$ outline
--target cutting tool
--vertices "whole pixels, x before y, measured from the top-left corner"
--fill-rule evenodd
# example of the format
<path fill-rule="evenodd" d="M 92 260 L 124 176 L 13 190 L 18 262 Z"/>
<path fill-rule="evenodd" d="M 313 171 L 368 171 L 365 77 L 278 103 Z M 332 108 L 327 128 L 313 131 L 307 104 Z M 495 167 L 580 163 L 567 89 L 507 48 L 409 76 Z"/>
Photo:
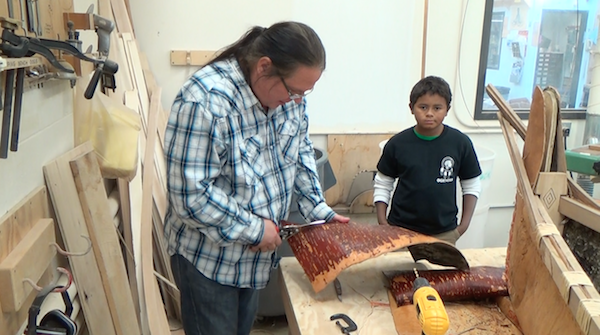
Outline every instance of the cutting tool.
<path fill-rule="evenodd" d="M 285 240 L 295 235 L 301 231 L 303 229 L 307 227 L 324 224 L 327 221 L 323 220 L 318 220 L 309 223 L 301 224 L 286 224 L 281 226 L 283 227 L 279 228 L 277 228 L 280 236 L 282 240 Z"/>

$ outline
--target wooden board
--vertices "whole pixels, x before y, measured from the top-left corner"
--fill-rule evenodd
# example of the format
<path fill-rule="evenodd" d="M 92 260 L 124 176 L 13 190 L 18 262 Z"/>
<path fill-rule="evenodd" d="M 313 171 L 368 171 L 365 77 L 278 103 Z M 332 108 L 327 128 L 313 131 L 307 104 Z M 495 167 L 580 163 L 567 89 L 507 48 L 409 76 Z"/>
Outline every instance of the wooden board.
<path fill-rule="evenodd" d="M 559 205 L 560 199 L 563 195 L 567 195 L 568 191 L 566 174 L 562 172 L 541 172 L 538 178 L 538 182 L 535 189 L 535 192 L 540 198 L 552 220 L 562 233 L 562 221 L 564 218 L 564 214 L 559 213 Z"/>
<path fill-rule="evenodd" d="M 594 199 L 576 182 L 567 174 L 567 180 L 569 192 L 570 197 L 579 201 L 584 204 L 596 209 L 596 210 L 600 210 L 600 202 Z"/>
<path fill-rule="evenodd" d="M 170 64 L 174 66 L 201 66 L 207 63 L 216 56 L 216 51 L 194 50 L 171 50 L 170 55 Z"/>
<path fill-rule="evenodd" d="M 130 334 L 139 334 L 140 332 L 134 305 L 119 241 L 116 230 L 112 222 L 113 220 L 100 169 L 95 152 L 89 152 L 79 157 L 75 158 L 69 162 L 84 216 L 102 279 L 104 288 L 117 334 L 125 335 Z"/>
<path fill-rule="evenodd" d="M 574 199 L 564 196 L 560 198 L 559 207 L 559 211 L 564 215 L 580 223 L 597 232 L 600 232 L 600 210 L 590 206 L 584 204 Z"/>
<path fill-rule="evenodd" d="M 525 139 L 526 132 L 526 128 L 519 116 L 505 100 L 495 86 L 489 83 L 486 87 L 486 91 L 497 107 L 498 107 L 500 115 L 509 122 L 509 123 L 515 130 L 519 136 L 523 139 Z"/>
<path fill-rule="evenodd" d="M 441 268 L 430 264 L 421 262 L 415 263 L 408 251 L 388 253 L 376 258 L 370 259 L 345 270 L 338 277 L 342 287 L 342 303 L 338 300 L 332 284 L 317 294 L 313 291 L 311 285 L 298 261 L 293 257 L 284 257 L 280 264 L 280 274 L 281 288 L 290 334 L 332 334 L 341 333 L 339 327 L 329 319 L 332 314 L 345 313 L 357 324 L 358 328 L 357 334 L 367 335 L 372 334 L 382 335 L 389 334 L 396 334 L 386 283 L 383 271 L 419 269 Z M 505 248 L 500 248 L 463 250 L 470 264 L 474 266 L 480 265 L 503 266 L 505 259 Z"/>
<path fill-rule="evenodd" d="M 44 273 L 50 264 L 56 253 L 56 249 L 51 244 L 56 242 L 54 224 L 52 219 L 40 219 L 20 242 L 0 264 L 0 291 L 2 310 L 4 312 L 11 312 L 19 310 L 24 304 L 27 298 L 33 291 L 33 287 L 27 283 L 22 282 L 24 278 L 28 278 L 37 283 Z"/>
<path fill-rule="evenodd" d="M 144 157 L 142 181 L 142 204 L 141 229 L 142 281 L 148 328 L 152 334 L 168 334 L 169 330 L 168 322 L 165 310 L 160 294 L 157 281 L 154 275 L 153 256 L 153 229 L 152 210 L 153 206 L 152 187 L 154 183 L 154 171 L 153 167 L 154 155 L 154 148 L 155 140 L 158 135 L 156 129 L 160 105 L 161 93 L 160 87 L 152 95 L 151 108 L 148 112 L 148 136 L 144 153 Z"/>
<path fill-rule="evenodd" d="M 86 142 L 57 158 L 43 167 L 44 175 L 56 214 L 59 227 L 67 250 L 75 252 L 88 249 L 88 242 L 80 236 L 90 236 L 81 206 L 69 162 L 74 159 L 92 151 L 93 149 L 90 143 Z M 83 256 L 69 258 L 69 263 L 79 292 L 86 299 L 81 299 L 83 311 L 85 315 L 87 326 L 91 334 L 96 334 L 116 335 L 116 331 L 114 326 L 97 261 L 96 251 L 93 249 Z"/>
<path fill-rule="evenodd" d="M 360 172 L 366 170 L 376 170 L 376 166 L 381 155 L 381 150 L 379 147 L 379 143 L 392 137 L 394 135 L 386 134 L 352 134 L 350 135 L 329 135 L 327 151 L 328 153 L 328 159 L 337 181 L 335 185 L 325 192 L 325 195 L 328 205 L 333 206 L 340 204 L 345 203 L 354 177 Z"/>
<path fill-rule="evenodd" d="M 543 92 L 544 100 L 545 122 L 546 122 L 545 133 L 544 132 L 546 145 L 543 155 L 544 160 L 540 171 L 547 172 L 551 171 L 553 157 L 554 157 L 555 146 L 557 131 L 557 121 L 560 101 L 556 101 L 556 96 L 551 89 L 545 89 Z"/>
<path fill-rule="evenodd" d="M 553 87 L 548 87 L 544 90 L 551 93 L 554 95 L 554 101 L 556 101 L 556 121 L 554 147 L 552 161 L 550 171 L 567 172 L 567 167 L 565 151 L 565 146 L 562 127 L 562 121 L 560 103 L 561 100 L 559 92 Z"/>
<path fill-rule="evenodd" d="M 0 218 L 0 261 L 4 260 L 8 255 L 39 220 L 45 218 L 51 217 L 48 200 L 47 190 L 45 186 L 41 186 L 35 189 Z M 14 334 L 19 330 L 27 318 L 29 307 L 35 297 L 34 291 L 29 295 L 23 305 L 18 311 L 12 312 L 0 312 L 0 329 L 9 334 Z M 47 285 L 52 279 L 53 269 L 48 269 L 43 275 L 39 282 L 40 285 Z"/>
<path fill-rule="evenodd" d="M 45 186 L 40 186 L 34 190 L 13 208 L 0 218 L 0 262 L 6 258 L 6 257 L 18 244 L 29 231 L 33 225 L 43 218 L 49 218 L 50 214 L 47 191 Z"/>
<path fill-rule="evenodd" d="M 545 157 L 545 153 L 547 149 L 546 136 L 546 117 L 544 107 L 544 96 L 542 91 L 537 85 L 534 90 L 524 146 L 523 147 L 523 160 L 529 181 L 533 187 L 537 182 L 537 178 L 542 168 Z"/>

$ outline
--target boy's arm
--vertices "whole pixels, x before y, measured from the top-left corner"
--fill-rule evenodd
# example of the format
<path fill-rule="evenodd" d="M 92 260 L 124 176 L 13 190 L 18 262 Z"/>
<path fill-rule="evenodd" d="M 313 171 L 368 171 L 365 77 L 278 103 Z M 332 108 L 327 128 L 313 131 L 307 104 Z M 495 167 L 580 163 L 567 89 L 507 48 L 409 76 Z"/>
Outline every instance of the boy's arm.
<path fill-rule="evenodd" d="M 387 219 L 387 212 L 388 204 L 390 201 L 390 196 L 393 189 L 394 178 L 385 175 L 380 172 L 378 172 L 375 177 L 374 182 L 374 187 L 373 200 L 374 204 L 375 204 L 378 222 L 381 225 L 388 224 Z"/>
<path fill-rule="evenodd" d="M 461 185 L 463 196 L 463 202 L 462 215 L 461 219 L 460 224 L 457 229 L 461 236 L 465 233 L 469 226 L 473 215 L 474 211 L 480 192 L 481 188 L 479 176 L 465 180 L 461 180 Z"/>
<path fill-rule="evenodd" d="M 457 229 L 461 236 L 465 233 L 469 226 L 473 215 L 474 211 L 478 198 L 471 194 L 463 195 L 463 204 L 462 215 L 461 219 L 460 224 Z"/>

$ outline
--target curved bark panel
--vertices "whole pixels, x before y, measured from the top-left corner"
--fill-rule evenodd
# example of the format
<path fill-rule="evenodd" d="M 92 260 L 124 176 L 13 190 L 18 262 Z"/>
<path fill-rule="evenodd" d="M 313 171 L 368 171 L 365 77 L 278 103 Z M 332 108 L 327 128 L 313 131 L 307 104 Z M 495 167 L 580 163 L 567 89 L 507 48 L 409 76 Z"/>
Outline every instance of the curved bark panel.
<path fill-rule="evenodd" d="M 442 301 L 447 302 L 466 300 L 479 300 L 501 296 L 508 296 L 508 291 L 506 281 L 503 277 L 504 272 L 504 268 L 482 266 L 480 267 L 474 267 L 467 271 L 457 270 L 428 270 L 418 271 L 419 276 L 427 279 L 432 287 L 438 291 Z M 395 271 L 384 273 L 390 283 L 390 289 L 396 300 L 397 306 L 412 304 L 413 287 L 413 283 L 416 278 L 414 271 Z"/>
<path fill-rule="evenodd" d="M 352 222 L 347 224 L 337 223 L 330 223 L 304 228 L 297 234 L 288 239 L 289 245 L 309 279 L 315 292 L 319 292 L 335 279 L 342 270 L 350 266 L 385 253 L 408 247 L 414 260 L 425 259 L 434 264 L 452 266 L 466 271 L 469 267 L 468 262 L 459 250 L 447 243 L 430 236 L 425 235 L 402 228 L 393 226 L 359 224 Z"/>

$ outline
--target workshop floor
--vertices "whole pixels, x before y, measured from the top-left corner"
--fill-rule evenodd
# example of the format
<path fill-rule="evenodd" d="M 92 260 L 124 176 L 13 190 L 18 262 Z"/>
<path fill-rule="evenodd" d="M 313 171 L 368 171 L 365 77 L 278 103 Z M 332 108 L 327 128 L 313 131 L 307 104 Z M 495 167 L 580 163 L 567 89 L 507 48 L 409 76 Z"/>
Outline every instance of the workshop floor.
<path fill-rule="evenodd" d="M 250 335 L 285 335 L 289 334 L 287 323 L 285 316 L 278 317 L 263 317 L 256 320 L 252 331 L 251 331 Z M 376 214 L 355 214 L 349 215 L 353 221 L 370 224 L 377 224 Z"/>

